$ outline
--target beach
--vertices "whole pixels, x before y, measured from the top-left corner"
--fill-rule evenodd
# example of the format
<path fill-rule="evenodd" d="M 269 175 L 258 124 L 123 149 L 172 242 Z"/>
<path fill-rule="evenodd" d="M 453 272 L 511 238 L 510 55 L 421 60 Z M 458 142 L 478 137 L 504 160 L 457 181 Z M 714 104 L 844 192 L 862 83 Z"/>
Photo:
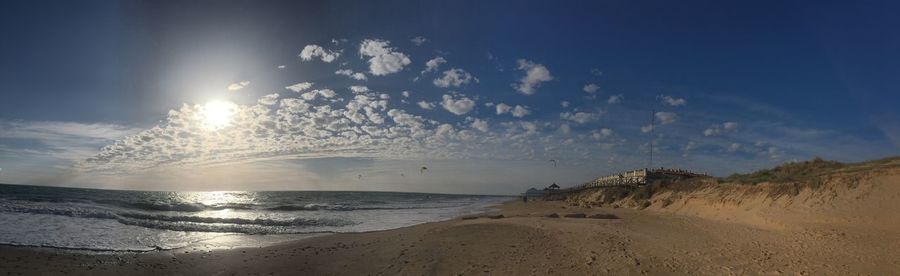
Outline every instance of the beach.
<path fill-rule="evenodd" d="M 900 243 L 900 237 L 890 230 L 834 224 L 806 225 L 802 227 L 774 228 L 744 222 L 713 219 L 689 215 L 623 208 L 589 208 L 570 206 L 561 201 L 510 201 L 490 213 L 384 231 L 332 234 L 262 247 L 223 249 L 188 248 L 144 253 L 90 253 L 42 248 L 0 247 L 0 273 L 12 275 L 344 275 L 604 275 L 681 274 L 730 275 L 736 274 L 805 275 L 841 274 L 892 274 L 900 269 L 900 254 L 895 249 Z M 584 213 L 588 218 L 569 218 L 565 215 Z M 589 218 L 601 213 L 603 218 Z"/>

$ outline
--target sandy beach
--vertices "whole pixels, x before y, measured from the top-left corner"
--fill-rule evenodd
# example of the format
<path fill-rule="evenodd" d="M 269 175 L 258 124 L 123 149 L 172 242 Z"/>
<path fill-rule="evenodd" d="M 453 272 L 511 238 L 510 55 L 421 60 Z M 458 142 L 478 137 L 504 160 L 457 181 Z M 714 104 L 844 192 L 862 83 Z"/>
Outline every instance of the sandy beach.
<path fill-rule="evenodd" d="M 8 275 L 357 275 L 585 275 L 702 274 L 708 275 L 763 274 L 777 275 L 870 274 L 887 275 L 900 270 L 900 254 L 895 250 L 900 243 L 900 236 L 890 230 L 825 224 L 786 228 L 761 227 L 752 224 L 661 212 L 623 208 L 587 208 L 570 206 L 560 201 L 549 202 L 533 201 L 526 204 L 514 201 L 502 205 L 493 213 L 379 232 L 329 235 L 265 247 L 207 251 L 190 249 L 145 253 L 95 254 L 47 249 L 0 247 L 0 273 Z M 588 216 L 602 214 L 604 218 L 570 218 L 564 216 L 579 213 Z M 556 213 L 561 217 L 547 217 Z"/>

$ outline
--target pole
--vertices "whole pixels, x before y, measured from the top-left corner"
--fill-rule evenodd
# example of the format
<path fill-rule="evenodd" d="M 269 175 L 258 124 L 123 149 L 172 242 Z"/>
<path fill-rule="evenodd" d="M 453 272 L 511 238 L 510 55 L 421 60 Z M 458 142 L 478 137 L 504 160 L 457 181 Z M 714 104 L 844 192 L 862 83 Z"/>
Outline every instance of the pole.
<path fill-rule="evenodd" d="M 652 169 L 653 167 L 652 163 L 653 161 L 653 147 L 654 139 L 653 135 L 654 127 L 654 116 L 655 110 L 651 109 L 650 118 L 650 141 L 649 164 L 648 169 Z"/>

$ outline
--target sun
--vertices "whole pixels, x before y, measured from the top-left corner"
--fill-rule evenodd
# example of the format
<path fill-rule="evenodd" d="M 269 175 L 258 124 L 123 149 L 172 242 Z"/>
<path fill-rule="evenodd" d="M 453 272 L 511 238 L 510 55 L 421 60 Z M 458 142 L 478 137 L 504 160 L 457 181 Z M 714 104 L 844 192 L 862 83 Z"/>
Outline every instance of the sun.
<path fill-rule="evenodd" d="M 231 123 L 233 115 L 237 112 L 238 106 L 231 102 L 218 100 L 214 100 L 205 104 L 201 116 L 206 128 L 213 130 L 218 130 L 227 127 Z"/>

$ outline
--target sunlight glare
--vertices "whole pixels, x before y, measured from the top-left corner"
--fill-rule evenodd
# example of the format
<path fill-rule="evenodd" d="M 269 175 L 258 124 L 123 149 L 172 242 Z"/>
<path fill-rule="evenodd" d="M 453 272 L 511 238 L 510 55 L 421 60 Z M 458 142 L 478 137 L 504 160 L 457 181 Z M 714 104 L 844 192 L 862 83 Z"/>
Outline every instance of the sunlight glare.
<path fill-rule="evenodd" d="M 203 111 L 202 118 L 204 121 L 205 125 L 208 129 L 215 130 L 221 129 L 226 127 L 231 123 L 233 115 L 237 112 L 238 106 L 231 102 L 218 100 L 214 100 L 205 104 Z"/>

